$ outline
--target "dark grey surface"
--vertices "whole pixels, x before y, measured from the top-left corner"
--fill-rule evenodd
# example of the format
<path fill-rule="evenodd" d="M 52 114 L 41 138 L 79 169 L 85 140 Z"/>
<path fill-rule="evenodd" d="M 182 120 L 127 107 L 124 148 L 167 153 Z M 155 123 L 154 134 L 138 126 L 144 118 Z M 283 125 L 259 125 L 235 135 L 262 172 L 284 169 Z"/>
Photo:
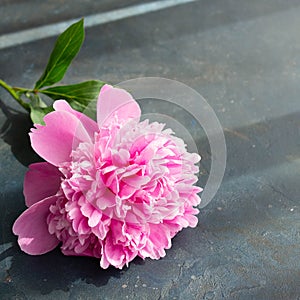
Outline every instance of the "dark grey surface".
<path fill-rule="evenodd" d="M 79 18 L 86 15 L 109 11 L 126 7 L 144 2 L 150 2 L 150 0 L 145 0 L 141 1 L 137 0 L 128 0 L 124 1 L 112 0 L 103 0 L 99 1 L 87 0 L 74 0 L 70 1 L 54 0 L 46 0 L 42 1 L 38 0 L 28 0 L 24 1 L 20 0 L 0 0 L 0 34 L 9 33 L 34 27 L 69 20 L 67 19 Z"/>
<path fill-rule="evenodd" d="M 224 129 L 228 148 L 228 158 L 226 172 L 222 186 L 211 203 L 200 212 L 198 228 L 184 230 L 174 238 L 172 248 L 167 251 L 167 256 L 159 261 L 137 259 L 122 271 L 113 269 L 101 270 L 95 259 L 64 257 L 57 251 L 38 257 L 32 257 L 20 252 L 11 231 L 12 224 L 24 207 L 22 193 L 22 181 L 26 168 L 21 164 L 35 159 L 21 139 L 22 133 L 28 130 L 24 122 L 25 116 L 0 112 L 0 126 L 13 119 L 12 127 L 5 131 L 0 142 L 0 180 L 1 184 L 0 205 L 1 230 L 0 243 L 0 299 L 300 299 L 300 212 L 299 197 L 300 151 L 300 33 L 300 1 L 271 0 L 239 1 L 198 1 L 198 2 L 93 28 L 87 30 L 84 46 L 63 82 L 69 83 L 92 78 L 99 78 L 108 82 L 117 83 L 127 79 L 146 76 L 159 76 L 178 80 L 194 88 L 206 98 L 215 111 Z M 48 39 L 0 51 L 0 77 L 14 85 L 31 85 L 39 76 L 44 66 L 55 39 Z M 209 167 L 209 147 L 200 130 L 190 128 L 203 157 L 202 185 Z M 188 128 L 190 117 L 183 113 L 177 116 Z M 3 102 L 8 104 L 10 100 L 7 94 L 1 90 L 0 97 Z M 154 110 L 164 112 L 163 104 L 154 105 Z M 22 22 L 22 15 L 17 21 Z"/>

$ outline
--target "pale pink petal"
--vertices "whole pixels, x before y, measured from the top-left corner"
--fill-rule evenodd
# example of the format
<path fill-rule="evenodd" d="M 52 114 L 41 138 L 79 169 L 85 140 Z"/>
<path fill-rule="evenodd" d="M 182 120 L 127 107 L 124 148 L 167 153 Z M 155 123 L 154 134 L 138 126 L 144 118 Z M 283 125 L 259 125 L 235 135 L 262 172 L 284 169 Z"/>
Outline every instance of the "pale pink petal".
<path fill-rule="evenodd" d="M 113 165 L 119 167 L 126 166 L 128 163 L 130 156 L 130 152 L 124 149 L 120 149 L 119 151 L 115 150 L 113 150 L 111 151 L 112 157 L 112 161 Z"/>
<path fill-rule="evenodd" d="M 35 163 L 30 165 L 28 170 L 25 176 L 24 183 L 24 188 L 23 192 L 25 197 L 25 202 L 28 207 L 43 199 L 56 194 L 60 186 L 61 179 L 62 175 L 58 168 L 46 162 L 39 163 Z"/>
<path fill-rule="evenodd" d="M 128 121 L 131 119 L 135 119 L 139 120 L 141 113 L 140 107 L 136 101 L 132 97 L 129 93 L 122 89 L 116 88 L 112 88 L 114 87 L 108 85 L 104 85 L 100 91 L 97 106 L 97 120 L 99 128 L 103 126 L 108 124 L 116 113 L 119 121 Z"/>
<path fill-rule="evenodd" d="M 146 176 L 128 176 L 130 177 L 125 177 L 121 180 L 132 187 L 135 187 L 133 188 L 138 189 L 143 185 L 147 184 L 151 179 L 150 177 Z"/>
<path fill-rule="evenodd" d="M 97 226 L 100 222 L 102 215 L 103 214 L 99 212 L 95 209 L 89 218 L 88 223 L 88 224 L 90 227 L 94 227 Z"/>
<path fill-rule="evenodd" d="M 79 119 L 71 113 L 64 111 L 56 111 L 48 114 L 44 117 L 45 125 L 46 126 L 36 125 L 36 129 L 32 129 L 30 135 L 32 147 L 39 155 L 47 161 L 58 167 L 61 163 L 70 161 L 70 155 L 72 150 L 77 147 L 80 142 L 91 142 L 91 138 L 90 135 Z"/>
<path fill-rule="evenodd" d="M 104 250 L 102 250 L 102 253 L 100 263 L 101 268 L 106 269 L 110 266 L 110 262 L 108 260 L 106 256 L 106 254 Z"/>
<path fill-rule="evenodd" d="M 96 122 L 87 116 L 83 113 L 81 113 L 75 110 L 64 100 L 58 100 L 54 102 L 53 106 L 56 111 L 66 111 L 71 113 L 79 119 L 89 134 L 92 139 L 94 138 L 94 133 L 98 131 L 98 126 Z"/>
<path fill-rule="evenodd" d="M 197 226 L 198 222 L 198 218 L 196 216 L 192 215 L 190 215 L 186 214 L 185 217 L 185 218 L 188 222 L 190 227 L 195 228 Z"/>
<path fill-rule="evenodd" d="M 116 195 L 109 190 L 110 189 L 105 189 L 105 192 L 96 200 L 96 204 L 97 208 L 101 210 L 105 210 L 107 208 L 111 207 L 115 205 L 115 201 Z"/>
<path fill-rule="evenodd" d="M 150 233 L 149 238 L 145 247 L 139 251 L 140 256 L 143 258 L 145 257 L 149 257 L 153 259 L 158 259 L 165 256 L 165 249 L 167 249 L 171 247 L 171 241 L 170 232 L 166 225 L 162 224 L 150 224 Z"/>
<path fill-rule="evenodd" d="M 56 202 L 57 198 L 53 196 L 38 202 L 33 205 L 20 215 L 13 225 L 13 233 L 18 236 L 18 242 L 22 250 L 27 253 L 33 255 L 38 255 L 43 254 L 52 250 L 59 244 L 59 240 L 57 239 L 55 235 L 51 235 L 48 230 L 47 217 L 49 214 L 49 207 Z"/>
<path fill-rule="evenodd" d="M 123 247 L 120 245 L 114 245 L 111 238 L 108 237 L 106 240 L 103 251 L 107 261 L 112 265 L 120 269 L 125 265 L 126 261 L 126 259 Z M 107 264 L 104 259 L 102 264 L 104 268 Z"/>

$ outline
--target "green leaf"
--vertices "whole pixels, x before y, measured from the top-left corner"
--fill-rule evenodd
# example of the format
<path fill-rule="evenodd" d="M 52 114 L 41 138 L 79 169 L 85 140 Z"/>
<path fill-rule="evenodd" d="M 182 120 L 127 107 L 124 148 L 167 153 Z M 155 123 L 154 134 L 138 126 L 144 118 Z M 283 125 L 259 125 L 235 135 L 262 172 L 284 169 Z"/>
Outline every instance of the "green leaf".
<path fill-rule="evenodd" d="M 30 95 L 30 104 L 29 102 L 30 114 L 31 120 L 32 120 L 34 124 L 39 124 L 43 125 L 45 124 L 43 119 L 45 115 L 54 110 L 53 107 L 50 106 L 46 106 L 46 105 L 41 99 L 38 95 Z"/>
<path fill-rule="evenodd" d="M 64 99 L 72 106 L 72 108 L 78 111 L 83 112 L 91 117 L 94 117 L 94 112 L 95 108 L 90 105 L 93 101 L 96 102 L 101 88 L 105 83 L 101 81 L 95 80 L 88 81 L 76 84 L 70 85 L 59 86 L 41 90 L 38 91 L 50 97 L 55 100 Z"/>
<path fill-rule="evenodd" d="M 44 72 L 40 78 L 35 85 L 35 89 L 39 89 L 46 86 L 50 86 L 55 83 L 59 81 L 63 78 L 65 73 L 71 62 L 79 51 L 83 42 L 84 38 L 84 32 L 83 19 L 80 20 L 72 25 L 58 37 L 58 38 L 50 56 L 48 63 Z"/>
<path fill-rule="evenodd" d="M 34 124 L 38 124 L 45 125 L 45 123 L 43 119 L 44 118 L 46 114 L 47 114 L 54 110 L 53 109 L 52 107 L 47 107 L 43 108 L 39 107 L 34 107 L 30 106 L 30 117 Z"/>
<path fill-rule="evenodd" d="M 38 107 L 43 108 L 47 107 L 47 106 L 37 94 L 26 93 L 28 94 L 28 99 L 29 97 L 30 101 L 29 105 L 33 107 Z"/>

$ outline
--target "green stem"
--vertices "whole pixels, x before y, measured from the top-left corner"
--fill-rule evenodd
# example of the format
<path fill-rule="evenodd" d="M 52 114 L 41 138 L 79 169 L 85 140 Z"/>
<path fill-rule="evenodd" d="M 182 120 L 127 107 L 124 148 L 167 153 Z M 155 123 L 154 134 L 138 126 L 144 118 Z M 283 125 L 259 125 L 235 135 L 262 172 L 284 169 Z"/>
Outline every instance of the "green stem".
<path fill-rule="evenodd" d="M 18 87 L 13 87 L 13 89 L 16 93 L 17 92 L 21 94 L 24 94 L 28 92 L 34 93 L 34 90 L 24 88 Z"/>
<path fill-rule="evenodd" d="M 22 107 L 28 111 L 30 111 L 30 109 L 29 104 L 23 101 L 18 95 L 13 88 L 6 83 L 2 80 L 0 78 L 0 86 L 1 86 L 9 93 Z M 24 90 L 25 92 L 25 89 L 21 89 Z"/>

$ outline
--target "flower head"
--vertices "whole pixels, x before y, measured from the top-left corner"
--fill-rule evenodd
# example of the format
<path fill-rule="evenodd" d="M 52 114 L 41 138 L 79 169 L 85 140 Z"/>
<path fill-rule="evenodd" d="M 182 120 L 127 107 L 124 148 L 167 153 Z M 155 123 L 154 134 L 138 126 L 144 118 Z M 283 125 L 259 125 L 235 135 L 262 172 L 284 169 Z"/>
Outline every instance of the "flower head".
<path fill-rule="evenodd" d="M 54 105 L 55 110 L 44 118 L 45 126 L 36 125 L 30 134 L 32 147 L 46 162 L 31 165 L 25 177 L 24 186 L 25 201 L 28 208 L 16 221 L 13 227 L 14 233 L 19 236 L 18 241 L 22 251 L 34 255 L 46 253 L 60 244 L 62 252 L 66 255 L 90 256 L 99 258 L 101 267 L 106 268 L 112 265 L 120 269 L 136 257 L 159 259 L 165 255 L 165 249 L 171 248 L 171 239 L 184 227 L 195 227 L 198 221 L 196 215 L 198 211 L 195 207 L 201 202 L 197 194 L 202 189 L 194 185 L 197 180 L 198 167 L 194 165 L 200 160 L 199 154 L 189 154 L 182 140 L 174 136 L 170 129 L 164 129 L 164 125 L 156 122 L 140 121 L 140 108 L 130 94 L 123 90 L 106 85 L 101 90 L 97 105 L 97 122 L 74 110 L 63 100 L 56 101 Z"/>

